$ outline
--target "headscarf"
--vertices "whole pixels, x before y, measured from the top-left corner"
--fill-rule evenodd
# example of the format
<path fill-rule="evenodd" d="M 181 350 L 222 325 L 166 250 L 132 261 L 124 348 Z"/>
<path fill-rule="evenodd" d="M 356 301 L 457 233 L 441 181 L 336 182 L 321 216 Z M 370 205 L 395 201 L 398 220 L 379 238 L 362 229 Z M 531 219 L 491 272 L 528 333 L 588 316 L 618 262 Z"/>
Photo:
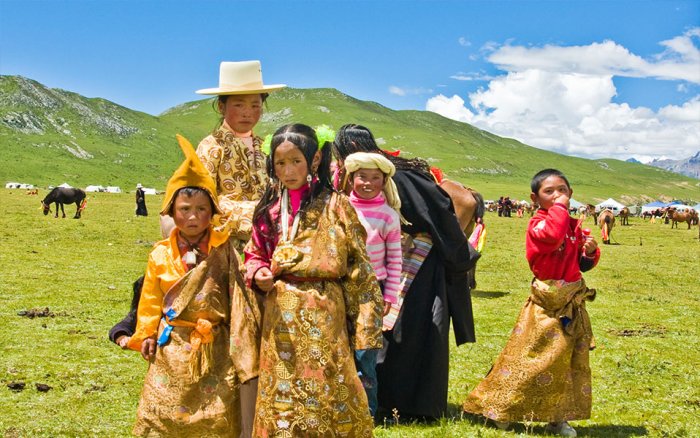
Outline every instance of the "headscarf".
<path fill-rule="evenodd" d="M 401 204 L 396 185 L 391 177 L 395 174 L 396 170 L 394 164 L 382 155 L 376 153 L 360 152 L 356 152 L 347 156 L 344 161 L 344 166 L 346 170 L 346 175 L 349 175 L 360 169 L 378 169 L 386 175 L 383 192 L 387 203 L 390 207 L 397 211 L 402 223 L 409 224 L 401 214 L 400 210 Z"/>

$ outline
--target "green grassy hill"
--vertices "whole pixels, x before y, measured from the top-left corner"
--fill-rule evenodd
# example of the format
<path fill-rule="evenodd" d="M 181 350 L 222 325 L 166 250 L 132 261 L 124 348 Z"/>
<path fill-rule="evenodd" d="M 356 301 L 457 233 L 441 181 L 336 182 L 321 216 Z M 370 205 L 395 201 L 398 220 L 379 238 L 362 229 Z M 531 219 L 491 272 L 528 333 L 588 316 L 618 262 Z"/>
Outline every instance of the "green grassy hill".
<path fill-rule="evenodd" d="M 324 123 L 336 129 L 346 123 L 360 123 L 370 128 L 385 149 L 401 149 L 404 156 L 418 156 L 443 169 L 449 178 L 458 180 L 479 190 L 487 199 L 505 195 L 519 199 L 528 198 L 530 177 L 543 167 L 556 167 L 569 176 L 577 201 L 594 203 L 612 197 L 629 204 L 656 199 L 682 199 L 688 202 L 700 202 L 700 181 L 649 166 L 609 159 L 591 160 L 566 156 L 530 147 L 515 140 L 500 137 L 467 124 L 450 120 L 434 113 L 421 111 L 395 111 L 373 102 L 360 101 L 333 89 L 286 89 L 272 95 L 266 106 L 266 112 L 256 132 L 263 136 L 285 123 L 302 122 L 313 126 Z M 0 158 L 11 165 L 0 168 L 0 182 L 13 180 L 41 185 L 67 183 L 78 186 L 91 184 L 118 185 L 130 189 L 138 182 L 161 189 L 182 158 L 174 138 L 175 133 L 182 133 L 195 144 L 215 127 L 218 116 L 212 108 L 212 99 L 188 102 L 173 108 L 156 117 L 127 109 L 101 99 L 89 99 L 65 91 L 47 88 L 36 82 L 17 76 L 1 76 L 0 84 Z"/>

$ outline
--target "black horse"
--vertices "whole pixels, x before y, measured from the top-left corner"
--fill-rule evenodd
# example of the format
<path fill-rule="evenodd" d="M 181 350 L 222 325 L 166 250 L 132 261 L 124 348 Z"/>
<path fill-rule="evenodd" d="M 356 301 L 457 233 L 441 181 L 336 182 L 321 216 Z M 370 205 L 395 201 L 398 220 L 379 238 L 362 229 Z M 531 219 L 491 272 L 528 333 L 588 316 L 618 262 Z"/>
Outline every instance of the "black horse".
<path fill-rule="evenodd" d="M 75 203 L 77 209 L 74 218 L 79 219 L 81 216 L 81 212 L 84 207 L 86 200 L 86 195 L 83 190 L 75 188 L 56 187 L 46 196 L 42 202 L 44 216 L 50 212 L 50 203 L 56 203 L 56 211 L 55 216 L 57 219 L 59 206 L 61 210 L 63 219 L 65 217 L 64 204 L 68 204 Z"/>

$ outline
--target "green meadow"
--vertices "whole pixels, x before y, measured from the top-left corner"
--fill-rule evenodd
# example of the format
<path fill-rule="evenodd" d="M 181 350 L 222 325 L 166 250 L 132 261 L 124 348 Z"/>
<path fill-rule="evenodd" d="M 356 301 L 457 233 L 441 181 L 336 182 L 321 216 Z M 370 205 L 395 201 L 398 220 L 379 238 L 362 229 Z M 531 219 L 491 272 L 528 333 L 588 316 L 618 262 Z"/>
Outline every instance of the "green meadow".
<path fill-rule="evenodd" d="M 41 196 L 28 196 L 24 191 L 0 189 L 0 201 L 5 211 L 0 217 L 0 381 L 0 433 L 5 437 L 128 437 L 134 420 L 146 364 L 136 352 L 122 351 L 107 339 L 108 330 L 127 313 L 131 297 L 131 283 L 143 272 L 150 247 L 160 236 L 157 212 L 162 197 L 148 196 L 149 218 L 135 217 L 133 194 L 90 194 L 82 220 L 74 220 L 75 205 L 66 206 L 67 219 L 44 216 L 39 209 Z M 616 227 L 612 233 L 613 245 L 603 247 L 600 265 L 585 275 L 588 285 L 598 290 L 597 299 L 588 306 L 598 347 L 591 355 L 594 400 L 592 419 L 573 423 L 580 436 L 613 437 L 639 437 L 700 436 L 700 378 L 696 369 L 700 363 L 700 275 L 698 227 L 673 229 L 664 223 L 653 224 L 632 217 L 630 226 Z M 376 437 L 498 437 L 543 435 L 543 424 L 520 424 L 504 433 L 478 419 L 461 415 L 460 402 L 486 373 L 506 341 L 518 313 L 527 296 L 530 273 L 524 257 L 524 236 L 527 218 L 498 218 L 494 213 L 487 213 L 487 243 L 477 271 L 477 288 L 472 293 L 478 342 L 451 349 L 449 417 L 432 424 L 412 424 L 399 417 L 397 426 L 376 426 Z M 48 308 L 47 316 L 27 317 L 23 312 Z M 38 391 L 37 384 L 50 386 L 49 390 Z"/>

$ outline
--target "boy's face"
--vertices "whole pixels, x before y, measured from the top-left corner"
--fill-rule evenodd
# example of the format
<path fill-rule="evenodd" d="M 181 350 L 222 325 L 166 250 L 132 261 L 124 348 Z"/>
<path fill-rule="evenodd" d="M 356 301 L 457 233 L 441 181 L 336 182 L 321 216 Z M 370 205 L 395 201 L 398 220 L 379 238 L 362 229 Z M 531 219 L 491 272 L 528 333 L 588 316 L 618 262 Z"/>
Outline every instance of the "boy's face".
<path fill-rule="evenodd" d="M 353 190 L 357 196 L 363 199 L 371 199 L 375 197 L 384 189 L 385 179 L 384 173 L 378 169 L 359 169 L 353 173 L 352 178 Z"/>
<path fill-rule="evenodd" d="M 175 200 L 173 216 L 175 224 L 182 236 L 190 240 L 198 238 L 207 230 L 212 216 L 212 210 L 210 200 L 208 195 L 202 192 L 198 192 L 192 196 L 188 196 L 179 192 Z"/>
<path fill-rule="evenodd" d="M 259 94 L 252 94 L 248 95 L 231 95 L 226 100 L 225 105 L 220 105 L 220 110 L 223 114 L 226 122 L 230 128 L 239 133 L 247 133 L 253 130 L 253 129 L 258 122 L 262 114 L 263 106 L 262 96 Z"/>
<path fill-rule="evenodd" d="M 548 177 L 543 181 L 537 193 L 531 193 L 531 200 L 539 205 L 542 209 L 550 209 L 557 201 L 568 205 L 569 201 L 573 192 L 569 187 L 564 179 L 558 176 L 553 175 Z"/>

